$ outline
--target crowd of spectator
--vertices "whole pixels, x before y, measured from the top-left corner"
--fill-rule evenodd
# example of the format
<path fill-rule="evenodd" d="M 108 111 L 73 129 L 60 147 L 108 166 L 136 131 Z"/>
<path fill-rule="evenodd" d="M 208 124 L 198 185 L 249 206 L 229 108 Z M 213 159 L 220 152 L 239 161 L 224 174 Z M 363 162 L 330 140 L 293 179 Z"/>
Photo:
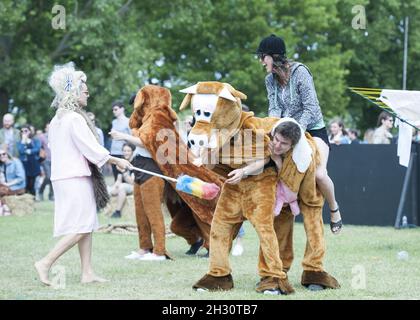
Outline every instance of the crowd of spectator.
<path fill-rule="evenodd" d="M 16 124 L 14 115 L 6 112 L 3 116 L 2 128 L 0 130 L 0 200 L 3 196 L 30 194 L 34 196 L 35 201 L 54 200 L 54 193 L 50 179 L 51 173 L 51 154 L 48 144 L 48 132 L 49 124 L 47 123 L 43 129 L 37 129 L 29 123 Z M 125 202 L 126 196 L 132 194 L 132 185 L 135 179 L 130 179 L 125 172 L 119 172 L 116 167 L 105 166 L 104 174 L 113 175 L 115 182 L 109 186 L 109 192 L 111 196 L 116 196 L 118 205 L 117 210 L 119 214 Z M 122 141 L 113 141 L 110 135 L 105 135 L 96 122 L 94 113 L 88 112 L 88 116 L 95 126 L 99 137 L 99 143 L 107 148 L 117 157 L 132 158 L 136 153 L 135 147 Z M 119 131 L 127 134 L 131 134 L 128 122 L 128 118 L 125 114 L 125 108 L 123 102 L 113 102 L 112 107 L 114 119 L 110 125 L 107 132 Z"/>
<path fill-rule="evenodd" d="M 47 141 L 48 129 L 48 125 L 44 130 L 36 130 L 32 125 L 28 124 L 21 125 L 19 129 L 15 128 L 15 120 L 12 114 L 8 113 L 3 116 L 3 126 L 0 130 L 0 196 L 15 195 L 19 195 L 26 192 L 35 196 L 40 200 L 46 186 L 49 185 L 50 200 L 53 200 L 53 191 L 49 179 L 51 160 Z"/>
<path fill-rule="evenodd" d="M 394 122 L 394 117 L 385 111 L 384 111 L 379 114 L 376 128 L 368 128 L 364 133 L 362 140 L 360 130 L 354 128 L 346 129 L 343 120 L 339 118 L 332 119 L 329 123 L 329 142 L 336 145 L 349 144 L 387 144 L 396 143 L 398 137 L 392 134 Z M 420 143 L 420 131 L 413 129 L 413 142 Z"/>
<path fill-rule="evenodd" d="M 48 144 L 48 122 L 43 129 L 37 129 L 30 124 L 16 125 L 14 117 L 10 112 L 3 116 L 3 125 L 0 131 L 0 197 L 11 195 L 20 195 L 26 193 L 32 194 L 36 201 L 44 201 L 44 193 L 48 188 L 48 200 L 54 201 L 54 194 L 50 179 L 51 169 L 51 156 Z M 396 143 L 397 137 L 393 136 L 392 131 L 394 120 L 390 114 L 384 111 L 379 115 L 376 128 L 370 128 L 365 131 L 362 139 L 360 130 L 353 128 L 347 129 L 342 119 L 334 118 L 329 123 L 328 130 L 330 143 L 335 145 L 352 144 L 387 144 Z M 125 173 L 120 172 L 115 168 L 107 168 L 106 173 L 113 175 L 114 183 L 109 186 L 110 195 L 117 197 L 118 203 L 116 215 L 119 217 L 127 195 L 132 194 L 132 185 L 135 181 Z M 120 140 L 113 141 L 109 135 L 105 135 L 96 123 L 94 114 L 89 111 L 88 116 L 95 125 L 100 140 L 100 144 L 108 148 L 115 157 L 133 158 L 136 153 L 135 147 Z M 115 102 L 111 104 L 114 116 L 110 129 L 111 133 L 116 131 L 126 134 L 130 134 L 128 118 L 125 114 L 125 108 L 123 102 Z M 413 142 L 420 143 L 420 131 L 413 130 Z"/>

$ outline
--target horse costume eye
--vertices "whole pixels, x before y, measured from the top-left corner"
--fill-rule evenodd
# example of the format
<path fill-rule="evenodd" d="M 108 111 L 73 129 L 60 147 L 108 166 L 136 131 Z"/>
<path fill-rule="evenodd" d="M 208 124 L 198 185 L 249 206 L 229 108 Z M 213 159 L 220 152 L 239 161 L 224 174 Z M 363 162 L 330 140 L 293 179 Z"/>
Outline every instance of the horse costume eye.
<path fill-rule="evenodd" d="M 197 112 L 196 112 L 199 117 L 201 114 L 201 110 L 197 110 Z"/>
<path fill-rule="evenodd" d="M 209 112 L 204 112 L 204 116 L 206 117 L 210 117 L 211 113 Z"/>

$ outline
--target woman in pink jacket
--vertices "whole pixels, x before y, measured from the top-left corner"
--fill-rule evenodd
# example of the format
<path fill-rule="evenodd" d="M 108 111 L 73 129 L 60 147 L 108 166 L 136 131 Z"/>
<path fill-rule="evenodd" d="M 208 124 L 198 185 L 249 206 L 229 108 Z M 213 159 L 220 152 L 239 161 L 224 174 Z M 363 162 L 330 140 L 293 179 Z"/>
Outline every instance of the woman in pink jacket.
<path fill-rule="evenodd" d="M 74 64 L 70 62 L 62 66 L 56 66 L 49 79 L 49 83 L 56 95 L 52 105 L 57 111 L 49 126 L 49 144 L 51 151 L 51 179 L 55 196 L 54 229 L 54 237 L 63 236 L 51 251 L 35 264 L 41 282 L 47 285 L 52 285 L 47 276 L 53 263 L 62 255 L 75 245 L 78 244 L 80 254 L 82 271 L 81 282 L 86 283 L 107 281 L 94 274 L 91 263 L 92 232 L 98 228 L 97 209 L 103 207 L 107 201 L 107 195 L 106 186 L 98 169 L 106 163 L 114 164 L 123 169 L 130 169 L 131 165 L 128 161 L 110 156 L 109 151 L 99 144 L 95 128 L 83 109 L 87 106 L 87 100 L 89 96 L 86 80 L 86 76 L 83 72 L 75 70 Z"/>

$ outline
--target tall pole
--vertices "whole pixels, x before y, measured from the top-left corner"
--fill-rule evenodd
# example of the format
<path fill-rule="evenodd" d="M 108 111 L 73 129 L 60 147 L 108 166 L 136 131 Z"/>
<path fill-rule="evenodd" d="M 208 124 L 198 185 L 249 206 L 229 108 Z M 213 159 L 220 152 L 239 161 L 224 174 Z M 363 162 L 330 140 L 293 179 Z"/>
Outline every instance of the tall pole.
<path fill-rule="evenodd" d="M 408 38 L 408 34 L 409 16 L 405 17 L 404 37 L 404 51 L 403 70 L 403 90 L 406 90 L 406 86 L 407 68 L 407 60 Z"/>

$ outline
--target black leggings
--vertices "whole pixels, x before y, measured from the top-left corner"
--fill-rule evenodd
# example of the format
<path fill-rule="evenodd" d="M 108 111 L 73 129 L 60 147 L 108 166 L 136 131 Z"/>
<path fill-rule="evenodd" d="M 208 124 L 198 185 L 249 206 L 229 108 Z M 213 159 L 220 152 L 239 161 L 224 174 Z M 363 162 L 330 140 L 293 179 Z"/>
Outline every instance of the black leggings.
<path fill-rule="evenodd" d="M 321 139 L 326 143 L 329 148 L 331 148 L 328 137 L 328 135 L 327 131 L 325 127 L 322 127 L 324 128 L 313 130 L 305 130 L 313 137 L 317 137 Z"/>
<path fill-rule="evenodd" d="M 35 195 L 35 190 L 34 185 L 35 187 L 35 182 L 36 176 L 34 177 L 27 176 L 26 179 L 26 189 L 27 193 L 29 193 L 33 195 Z"/>

